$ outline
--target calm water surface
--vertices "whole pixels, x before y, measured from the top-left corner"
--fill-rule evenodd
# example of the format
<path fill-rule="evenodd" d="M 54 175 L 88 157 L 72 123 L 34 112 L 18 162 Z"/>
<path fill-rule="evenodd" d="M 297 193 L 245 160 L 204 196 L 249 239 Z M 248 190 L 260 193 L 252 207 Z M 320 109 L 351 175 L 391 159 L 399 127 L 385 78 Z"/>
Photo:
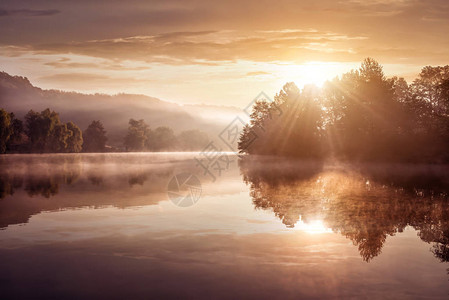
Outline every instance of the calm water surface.
<path fill-rule="evenodd" d="M 213 178 L 197 165 L 193 158 L 198 154 L 129 154 L 41 155 L 8 155 L 0 157 L 0 296 L 4 299 L 27 298 L 123 299 L 178 298 L 306 298 L 336 298 L 445 299 L 449 297 L 449 174 L 448 166 L 408 165 L 324 165 L 312 162 L 287 161 L 264 158 L 231 158 L 232 163 Z M 192 207 L 179 207 L 168 198 L 167 187 L 173 176 L 182 173 L 194 174 L 201 181 L 201 198 Z"/>

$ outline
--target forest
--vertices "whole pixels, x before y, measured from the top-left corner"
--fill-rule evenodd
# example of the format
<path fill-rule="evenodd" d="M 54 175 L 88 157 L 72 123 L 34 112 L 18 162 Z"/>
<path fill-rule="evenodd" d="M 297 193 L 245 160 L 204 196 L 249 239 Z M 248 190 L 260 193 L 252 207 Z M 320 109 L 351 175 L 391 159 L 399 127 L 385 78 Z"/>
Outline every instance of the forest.
<path fill-rule="evenodd" d="M 358 70 L 353 70 L 325 83 L 321 89 L 315 86 L 306 86 L 301 90 L 293 83 L 287 83 L 271 102 L 266 100 L 256 101 L 251 114 L 250 122 L 244 128 L 239 141 L 239 153 L 293 157 L 305 159 L 332 159 L 358 161 L 413 162 L 445 163 L 449 161 L 449 65 L 433 67 L 429 66 L 424 67 L 416 79 L 410 84 L 398 77 L 386 78 L 381 65 L 372 58 L 366 58 Z"/>
<path fill-rule="evenodd" d="M 122 148 L 116 148 L 107 145 L 107 133 L 101 121 L 94 119 L 83 132 L 74 122 L 62 123 L 58 113 L 49 109 L 38 112 L 31 110 L 25 115 L 25 122 L 15 117 L 14 113 L 9 113 L 0 107 L 0 154 L 5 153 L 68 153 L 91 152 L 152 151 L 188 151 L 201 150 L 208 141 L 208 135 L 198 130 L 189 130 L 183 131 L 176 135 L 170 127 L 161 126 L 152 130 L 148 124 L 143 120 L 130 119 L 127 134 L 124 140 Z"/>

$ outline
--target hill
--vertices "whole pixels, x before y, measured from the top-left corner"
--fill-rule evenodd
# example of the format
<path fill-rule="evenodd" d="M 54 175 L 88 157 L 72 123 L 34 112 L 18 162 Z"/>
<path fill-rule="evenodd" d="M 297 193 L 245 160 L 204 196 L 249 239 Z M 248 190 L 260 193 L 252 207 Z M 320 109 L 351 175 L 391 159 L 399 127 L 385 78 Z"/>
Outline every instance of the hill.
<path fill-rule="evenodd" d="M 184 130 L 195 129 L 204 131 L 211 137 L 218 135 L 221 131 L 241 110 L 235 107 L 207 105 L 180 105 L 144 95 L 126 94 L 109 95 L 105 94 L 86 94 L 56 90 L 44 90 L 35 86 L 25 77 L 11 75 L 5 72 L 0 72 L 0 107 L 14 113 L 21 120 L 30 109 L 40 111 L 49 108 L 59 113 L 62 122 L 72 121 L 84 130 L 92 120 L 101 120 L 108 133 L 109 143 L 114 146 L 121 145 L 130 118 L 143 119 L 153 128 L 160 126 L 169 126 L 177 132 Z"/>

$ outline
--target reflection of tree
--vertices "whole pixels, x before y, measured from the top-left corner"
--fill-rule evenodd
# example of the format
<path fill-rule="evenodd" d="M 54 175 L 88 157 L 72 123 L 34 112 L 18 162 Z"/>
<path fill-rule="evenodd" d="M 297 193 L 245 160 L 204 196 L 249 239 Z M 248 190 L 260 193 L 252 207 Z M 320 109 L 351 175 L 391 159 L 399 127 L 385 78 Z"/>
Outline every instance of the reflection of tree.
<path fill-rule="evenodd" d="M 45 196 L 43 197 L 48 198 L 57 194 L 59 188 L 59 184 L 56 177 L 45 176 L 39 178 L 31 177 L 27 177 L 25 189 L 29 196 L 33 196 L 40 195 Z"/>
<path fill-rule="evenodd" d="M 134 174 L 130 174 L 129 177 L 128 182 L 130 186 L 137 185 L 135 184 L 141 185 L 145 184 L 144 183 L 148 178 L 147 174 L 145 173 L 136 173 Z"/>
<path fill-rule="evenodd" d="M 43 211 L 61 210 L 82 207 L 96 207 L 112 206 L 122 208 L 134 206 L 154 205 L 163 200 L 166 193 L 167 184 L 174 174 L 174 165 L 169 157 L 159 155 L 125 154 L 96 154 L 64 155 L 34 155 L 4 156 L 0 157 L 0 196 L 5 199 L 0 200 L 0 229 L 13 224 L 27 223 L 30 217 Z M 177 172 L 197 170 L 190 161 L 176 163 Z M 133 188 L 132 184 L 142 184 L 137 188 Z"/>
<path fill-rule="evenodd" d="M 441 262 L 448 262 L 449 260 L 449 233 L 447 229 L 446 229 L 443 234 L 443 235 L 440 239 L 436 240 L 434 245 L 433 246 L 432 252 L 434 253 L 435 257 L 439 258 Z"/>
<path fill-rule="evenodd" d="M 446 202 L 428 203 L 429 207 L 433 207 L 432 213 L 426 214 L 426 222 L 420 223 L 415 224 L 414 227 L 419 229 L 420 231 L 419 235 L 422 240 L 429 243 L 434 243 L 431 250 L 434 255 L 443 262 L 449 262 L 449 205 L 446 198 Z"/>
<path fill-rule="evenodd" d="M 20 177 L 16 176 L 12 176 L 6 173 L 7 174 L 0 174 L 0 199 L 2 199 L 9 195 L 13 195 L 16 189 L 20 188 L 22 185 L 22 180 Z"/>
<path fill-rule="evenodd" d="M 299 212 L 309 209 L 315 209 L 315 207 L 306 203 L 311 199 L 306 197 L 310 189 L 311 185 L 309 181 L 311 177 L 315 176 L 321 169 L 322 165 L 319 163 L 310 162 L 299 164 L 295 166 L 280 164 L 270 164 L 270 168 L 266 168 L 266 161 L 262 161 L 248 157 L 244 160 L 240 160 L 239 162 L 243 175 L 244 182 L 251 185 L 251 197 L 256 208 L 263 209 L 267 209 L 272 208 L 275 214 L 287 227 L 292 228 L 299 219 Z M 310 211 L 307 215 L 314 215 L 318 210 Z M 294 184 L 300 182 L 300 187 Z M 282 190 L 282 195 L 278 192 Z"/>
<path fill-rule="evenodd" d="M 91 185 L 98 186 L 99 186 L 103 184 L 103 177 L 101 176 L 92 174 L 88 176 L 88 180 L 93 184 Z"/>
<path fill-rule="evenodd" d="M 78 170 L 71 169 L 67 169 L 60 173 L 52 173 L 42 174 L 37 176 L 35 175 L 31 175 L 27 176 L 25 186 L 25 191 L 27 191 L 28 195 L 31 196 L 41 195 L 48 198 L 57 194 L 59 190 L 59 185 L 64 184 L 68 185 L 72 184 L 76 181 L 79 176 Z"/>
<path fill-rule="evenodd" d="M 355 168 L 322 168 L 310 163 L 284 163 L 245 158 L 239 163 L 244 180 L 250 187 L 250 193 L 255 207 L 259 209 L 270 209 L 288 227 L 294 227 L 299 219 L 305 222 L 315 219 L 322 219 L 326 226 L 350 239 L 357 247 L 363 259 L 369 261 L 380 253 L 387 237 L 403 231 L 406 226 L 411 226 L 418 230 L 422 240 L 433 244 L 432 252 L 443 261 L 449 261 L 449 224 L 448 179 L 443 169 L 430 172 L 419 167 L 402 169 L 396 165 L 392 170 L 377 169 L 366 166 Z"/>
<path fill-rule="evenodd" d="M 24 189 L 30 197 L 40 195 L 48 198 L 57 194 L 61 184 L 71 185 L 77 181 L 81 172 L 81 167 L 79 157 L 75 156 L 59 156 L 57 157 L 49 157 L 45 164 L 35 166 L 29 163 L 33 160 L 29 157 L 20 157 L 16 158 L 16 165 L 14 169 L 4 169 L 0 171 L 0 198 L 4 198 L 8 195 L 13 195 L 15 190 L 21 187 L 24 182 Z"/>

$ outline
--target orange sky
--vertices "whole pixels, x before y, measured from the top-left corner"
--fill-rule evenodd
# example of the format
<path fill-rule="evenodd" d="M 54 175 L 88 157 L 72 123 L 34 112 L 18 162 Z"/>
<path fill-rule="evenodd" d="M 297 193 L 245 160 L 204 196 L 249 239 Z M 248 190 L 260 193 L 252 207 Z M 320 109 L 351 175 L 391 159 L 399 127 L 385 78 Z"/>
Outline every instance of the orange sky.
<path fill-rule="evenodd" d="M 19 1 L 3 0 L 0 5 L 0 64 L 2 70 L 14 75 L 27 76 L 36 86 L 85 92 L 126 93 L 140 93 L 179 103 L 202 103 L 244 106 L 261 91 L 273 95 L 287 81 L 294 81 L 301 86 L 306 83 L 319 83 L 358 66 L 364 57 L 373 57 L 383 65 L 387 75 L 400 75 L 411 81 L 423 65 L 446 65 L 449 61 L 449 2 L 445 0 L 396 0 L 338 1 L 324 0 L 310 1 L 264 0 L 214 1 L 209 0 L 91 1 L 50 1 Z"/>

